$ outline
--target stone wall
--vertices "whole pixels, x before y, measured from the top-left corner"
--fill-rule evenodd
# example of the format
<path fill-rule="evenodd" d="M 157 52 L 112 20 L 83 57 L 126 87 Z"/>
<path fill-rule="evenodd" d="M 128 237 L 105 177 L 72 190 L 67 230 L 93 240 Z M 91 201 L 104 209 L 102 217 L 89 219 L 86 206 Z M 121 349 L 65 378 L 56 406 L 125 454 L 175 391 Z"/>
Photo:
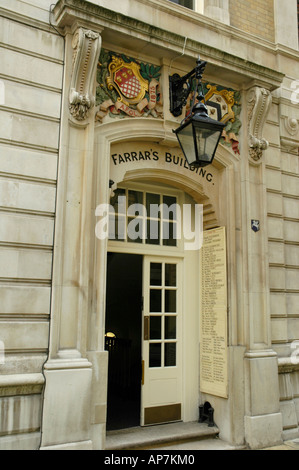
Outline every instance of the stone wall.
<path fill-rule="evenodd" d="M 269 148 L 266 153 L 266 174 L 269 256 L 270 309 L 272 342 L 273 348 L 278 354 L 281 405 L 283 420 L 284 438 L 298 437 L 299 409 L 299 395 L 298 364 L 299 336 L 299 193 L 299 167 L 298 150 L 299 146 L 298 105 L 291 92 L 294 81 L 289 79 L 285 80 L 282 88 L 273 100 L 272 108 L 268 118 L 266 133 L 270 143 Z"/>
<path fill-rule="evenodd" d="M 50 0 L 39 2 L 33 1 L 5 0 L 1 2 L 0 35 L 0 81 L 1 89 L 0 116 L 0 337 L 3 352 L 0 367 L 0 437 L 0 449 L 10 448 L 37 448 L 40 440 L 41 398 L 43 383 L 42 367 L 47 357 L 48 343 L 54 222 L 61 93 L 63 69 L 63 41 L 49 25 Z"/>

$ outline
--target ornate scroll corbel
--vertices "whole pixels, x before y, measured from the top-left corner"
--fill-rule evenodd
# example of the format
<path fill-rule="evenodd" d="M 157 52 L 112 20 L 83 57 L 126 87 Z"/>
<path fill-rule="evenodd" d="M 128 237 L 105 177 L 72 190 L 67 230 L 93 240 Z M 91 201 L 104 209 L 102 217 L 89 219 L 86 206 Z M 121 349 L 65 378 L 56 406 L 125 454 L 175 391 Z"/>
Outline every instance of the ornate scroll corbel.
<path fill-rule="evenodd" d="M 248 133 L 249 155 L 253 162 L 260 162 L 263 154 L 263 151 L 267 149 L 269 145 L 268 141 L 262 137 L 264 125 L 272 102 L 272 96 L 269 90 L 258 87 L 253 87 L 248 93 L 247 105 L 248 113 Z"/>
<path fill-rule="evenodd" d="M 73 59 L 73 67 L 69 97 L 69 107 L 71 115 L 78 121 L 84 121 L 88 116 L 88 111 L 94 106 L 95 102 L 94 90 L 95 82 L 95 76 L 98 58 L 100 53 L 101 43 L 101 38 L 99 34 L 92 31 L 79 28 L 74 35 L 72 46 L 74 50 Z"/>

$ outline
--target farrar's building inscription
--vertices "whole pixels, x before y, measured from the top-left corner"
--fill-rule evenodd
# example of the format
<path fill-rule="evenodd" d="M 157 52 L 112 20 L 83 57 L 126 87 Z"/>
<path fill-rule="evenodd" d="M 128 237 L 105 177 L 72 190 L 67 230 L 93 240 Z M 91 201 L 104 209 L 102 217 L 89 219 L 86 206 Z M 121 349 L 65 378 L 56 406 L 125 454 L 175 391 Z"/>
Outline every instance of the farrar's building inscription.
<path fill-rule="evenodd" d="M 113 163 L 113 167 L 125 164 L 135 163 L 139 164 L 143 162 L 147 162 L 149 164 L 156 162 L 166 165 L 166 168 L 170 168 L 175 171 L 179 171 L 183 168 L 195 174 L 204 179 L 209 183 L 213 183 L 213 173 L 205 168 L 200 168 L 190 167 L 183 156 L 174 153 L 169 151 L 162 151 L 149 149 L 145 150 L 136 149 L 132 150 L 130 149 L 126 152 L 111 153 L 111 158 Z"/>

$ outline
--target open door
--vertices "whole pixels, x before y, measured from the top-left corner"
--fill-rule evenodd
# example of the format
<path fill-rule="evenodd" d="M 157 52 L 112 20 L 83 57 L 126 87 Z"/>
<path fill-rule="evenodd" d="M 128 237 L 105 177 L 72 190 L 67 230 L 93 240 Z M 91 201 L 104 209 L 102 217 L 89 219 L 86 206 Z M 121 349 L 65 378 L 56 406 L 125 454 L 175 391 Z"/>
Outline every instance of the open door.
<path fill-rule="evenodd" d="M 134 426 L 140 426 L 141 372 L 141 351 L 142 299 L 142 276 L 143 256 L 117 253 L 108 253 L 107 272 L 107 283 L 105 337 L 105 349 L 109 352 L 108 373 L 107 426 L 107 430 L 127 428 Z"/>
<path fill-rule="evenodd" d="M 141 425 L 149 425 L 177 421 L 181 420 L 182 416 L 182 331 L 182 260 L 145 256 L 143 264 L 143 326 L 142 359 Z"/>

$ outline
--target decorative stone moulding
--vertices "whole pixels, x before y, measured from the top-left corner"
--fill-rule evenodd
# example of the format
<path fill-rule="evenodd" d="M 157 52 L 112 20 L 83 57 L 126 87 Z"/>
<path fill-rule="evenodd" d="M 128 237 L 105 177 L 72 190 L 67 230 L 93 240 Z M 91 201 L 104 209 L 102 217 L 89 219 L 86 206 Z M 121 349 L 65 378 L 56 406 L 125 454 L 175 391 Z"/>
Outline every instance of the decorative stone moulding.
<path fill-rule="evenodd" d="M 263 155 L 263 151 L 267 149 L 269 145 L 268 141 L 262 137 L 264 125 L 272 102 L 272 96 L 269 90 L 255 86 L 249 90 L 247 99 L 248 121 L 248 135 L 249 155 L 252 162 L 260 163 Z"/>
<path fill-rule="evenodd" d="M 205 102 L 208 109 L 208 113 L 209 117 L 225 123 L 226 127 L 223 131 L 220 142 L 226 146 L 231 147 L 235 154 L 240 155 L 239 140 L 239 132 L 242 125 L 240 118 L 241 112 L 241 96 L 240 92 L 232 89 L 227 89 L 214 84 L 203 83 L 204 95 Z M 190 109 L 190 104 L 187 100 L 187 105 L 186 112 L 188 113 Z"/>
<path fill-rule="evenodd" d="M 299 124 L 296 118 L 286 117 L 285 116 L 284 121 L 285 128 L 287 131 L 289 135 L 294 136 L 298 133 L 299 128 Z"/>
<path fill-rule="evenodd" d="M 122 118 L 127 117 L 131 118 L 142 117 L 163 118 L 163 100 L 160 81 L 161 75 L 161 67 L 151 64 L 138 61 L 123 54 L 119 55 L 114 52 L 102 49 L 98 64 L 97 76 L 96 105 L 98 107 L 96 115 L 96 121 L 101 122 L 108 118 Z"/>
<path fill-rule="evenodd" d="M 282 150 L 288 152 L 293 152 L 297 153 L 299 149 L 299 121 L 294 117 L 290 117 L 286 116 L 282 118 L 283 125 L 281 129 L 281 134 L 280 141 Z"/>
<path fill-rule="evenodd" d="M 74 35 L 72 45 L 74 50 L 73 57 L 73 66 L 69 98 L 69 107 L 71 115 L 78 121 L 83 121 L 87 119 L 89 110 L 95 105 L 94 82 L 98 58 L 101 46 L 101 38 L 99 34 L 92 31 L 79 28 Z"/>
<path fill-rule="evenodd" d="M 97 73 L 96 105 L 97 111 L 95 117 L 96 121 L 102 123 L 109 119 L 126 118 L 164 118 L 163 107 L 163 99 L 161 73 L 161 66 L 148 63 L 115 52 L 102 49 L 99 59 Z M 205 100 L 210 118 L 226 123 L 221 140 L 222 144 L 231 147 L 235 154 L 240 154 L 239 143 L 239 131 L 242 125 L 240 120 L 241 108 L 241 95 L 239 91 L 224 88 L 218 85 L 203 82 Z M 184 116 L 188 115 L 193 104 L 196 89 L 192 84 L 192 90 L 187 99 Z"/>

